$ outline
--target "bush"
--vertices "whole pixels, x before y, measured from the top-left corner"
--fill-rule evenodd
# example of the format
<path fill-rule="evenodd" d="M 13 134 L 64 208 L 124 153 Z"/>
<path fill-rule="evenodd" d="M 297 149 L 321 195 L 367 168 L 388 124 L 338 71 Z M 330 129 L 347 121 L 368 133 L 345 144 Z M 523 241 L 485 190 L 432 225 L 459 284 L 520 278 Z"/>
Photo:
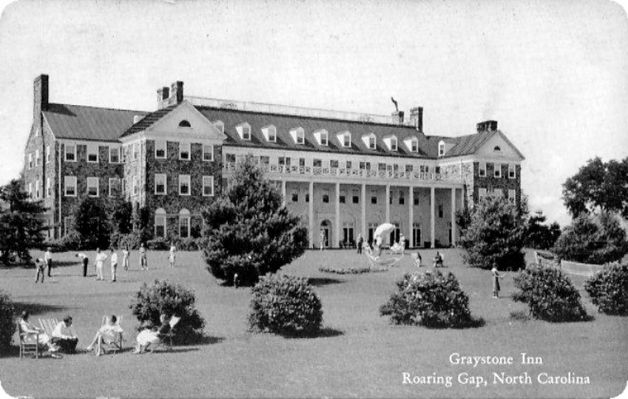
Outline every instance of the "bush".
<path fill-rule="evenodd" d="M 75 231 L 71 231 L 65 236 L 58 239 L 52 239 L 44 242 L 41 246 L 42 250 L 46 250 L 49 246 L 52 252 L 58 252 L 75 251 L 79 250 L 83 247 L 83 243 L 79 234 Z"/>
<path fill-rule="evenodd" d="M 129 249 L 138 249 L 142 242 L 140 233 L 134 232 L 127 234 L 123 234 L 113 233 L 110 238 L 111 246 L 118 248 L 125 248 L 128 246 Z"/>
<path fill-rule="evenodd" d="M 514 301 L 527 303 L 532 316 L 539 319 L 554 322 L 586 320 L 587 316 L 580 300 L 580 295 L 569 279 L 558 268 L 545 268 L 534 266 L 520 272 L 514 279 L 515 287 L 521 290 L 512 296 Z"/>
<path fill-rule="evenodd" d="M 197 341 L 202 335 L 205 322 L 198 312 L 195 307 L 195 298 L 194 293 L 178 284 L 172 284 L 166 281 L 157 280 L 151 285 L 144 283 L 136 294 L 130 306 L 132 312 L 137 318 L 140 323 L 140 328 L 156 326 L 160 325 L 159 319 L 161 314 L 181 316 L 181 319 L 174 330 L 174 341 L 177 343 L 187 343 Z"/>
<path fill-rule="evenodd" d="M 584 287 L 591 298 L 594 305 L 598 307 L 599 312 L 614 315 L 628 315 L 628 265 L 616 263 L 614 264 L 608 264 L 604 266 L 603 270 L 597 273 L 586 281 Z"/>
<path fill-rule="evenodd" d="M 110 243 L 110 239 L 111 227 L 106 207 L 100 198 L 86 197 L 80 201 L 74 213 L 74 229 L 80 236 L 83 248 L 107 248 Z"/>
<path fill-rule="evenodd" d="M 146 246 L 148 249 L 153 250 L 169 250 L 170 246 L 170 245 L 164 238 L 160 237 L 147 241 Z"/>
<path fill-rule="evenodd" d="M 266 331 L 279 334 L 290 335 L 313 335 L 319 331 L 322 321 L 322 306 L 320 300 L 311 287 L 304 278 L 288 276 L 275 276 L 269 274 L 261 277 L 259 281 L 252 289 L 251 312 L 249 316 L 249 323 L 251 330 L 262 332 Z"/>
<path fill-rule="evenodd" d="M 393 324 L 418 325 L 441 328 L 446 327 L 454 327 L 458 328 L 474 326 L 480 324 L 482 320 L 473 320 L 468 305 L 469 300 L 467 295 L 462 291 L 456 278 L 453 274 L 449 273 L 445 277 L 440 271 L 434 274 L 427 272 L 423 274 L 406 274 L 396 283 L 398 291 L 392 294 L 388 302 L 380 307 L 380 315 L 385 316 L 390 316 Z"/>
<path fill-rule="evenodd" d="M 15 309 L 14 305 L 9 296 L 0 291 L 0 353 L 3 354 L 8 352 L 15 329 L 15 320 L 14 322 Z"/>
<path fill-rule="evenodd" d="M 567 226 L 563 231 L 552 250 L 555 253 L 562 259 L 579 262 L 598 264 L 602 264 L 619 260 L 625 255 L 628 250 L 628 246 L 626 242 L 626 233 L 621 227 L 617 219 L 613 216 L 607 213 L 603 213 L 598 218 L 591 218 L 585 215 L 582 215 L 574 220 L 572 226 Z"/>

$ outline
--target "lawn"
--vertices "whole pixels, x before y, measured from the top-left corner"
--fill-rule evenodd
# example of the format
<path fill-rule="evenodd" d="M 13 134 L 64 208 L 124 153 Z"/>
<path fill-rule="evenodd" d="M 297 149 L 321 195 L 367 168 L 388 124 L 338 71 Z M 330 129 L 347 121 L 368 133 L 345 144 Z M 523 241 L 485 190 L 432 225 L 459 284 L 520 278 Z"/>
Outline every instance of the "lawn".
<path fill-rule="evenodd" d="M 122 326 L 126 331 L 128 350 L 120 354 L 97 357 L 86 353 L 66 356 L 62 359 L 20 359 L 14 356 L 0 358 L 0 381 L 8 394 L 38 397 L 323 397 L 567 397 L 580 398 L 616 396 L 624 387 L 628 378 L 628 318 L 599 315 L 582 289 L 584 278 L 575 277 L 571 279 L 580 290 L 587 310 L 596 319 L 588 322 L 555 324 L 533 320 L 517 320 L 510 317 L 511 312 L 526 311 L 525 305 L 510 300 L 513 290 L 512 273 L 504 273 L 501 299 L 491 299 L 491 278 L 489 272 L 465 267 L 457 250 L 445 250 L 447 269 L 457 276 L 469 297 L 472 314 L 485 320 L 484 327 L 461 330 L 393 326 L 377 312 L 395 287 L 394 283 L 403 273 L 416 270 L 408 256 L 388 272 L 353 275 L 326 274 L 318 271 L 318 267 L 364 267 L 367 259 L 347 250 L 311 251 L 283 269 L 284 273 L 308 277 L 323 302 L 324 330 L 320 337 L 295 339 L 246 332 L 250 289 L 223 287 L 205 270 L 199 252 L 179 253 L 177 268 L 168 268 L 167 252 L 149 252 L 149 272 L 138 271 L 137 254 L 132 255 L 132 271 L 119 270 L 117 283 L 95 281 L 92 265 L 89 278 L 83 278 L 78 260 L 71 253 L 55 254 L 60 266 L 54 270 L 54 281 L 34 285 L 34 269 L 0 269 L 0 289 L 9 293 L 19 306 L 33 311 L 32 319 L 72 315 L 80 338 L 79 348 L 85 348 L 106 313 L 123 314 Z M 195 291 L 198 309 L 206 321 L 207 341 L 199 345 L 175 347 L 173 351 L 141 355 L 130 354 L 137 322 L 130 313 L 129 302 L 141 284 L 159 278 L 177 282 Z M 449 360 L 452 353 L 468 356 L 513 356 L 513 365 L 452 365 Z M 589 385 L 541 384 L 536 380 L 538 374 L 588 376 Z M 404 384 L 403 372 L 410 376 L 450 376 L 453 384 Z M 493 372 L 517 376 L 527 371 L 532 384 L 493 384 Z M 487 379 L 486 387 L 460 383 L 457 378 L 467 376 Z M 521 365 L 520 358 L 522 352 L 541 358 L 542 364 Z M 435 252 L 425 249 L 423 259 L 430 259 Z"/>

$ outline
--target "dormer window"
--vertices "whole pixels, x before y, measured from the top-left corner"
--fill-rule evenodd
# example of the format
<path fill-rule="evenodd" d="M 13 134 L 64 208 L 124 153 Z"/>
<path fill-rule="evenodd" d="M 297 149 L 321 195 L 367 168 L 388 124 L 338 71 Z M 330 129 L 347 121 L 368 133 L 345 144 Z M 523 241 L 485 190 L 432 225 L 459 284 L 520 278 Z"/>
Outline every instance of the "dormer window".
<path fill-rule="evenodd" d="M 248 123 L 239 124 L 236 128 L 240 137 L 240 139 L 250 141 L 251 139 L 251 128 L 249 124 Z"/>
<path fill-rule="evenodd" d="M 376 137 L 374 133 L 370 133 L 370 134 L 362 136 L 362 140 L 364 144 L 368 149 L 375 150 L 376 148 Z"/>
<path fill-rule="evenodd" d="M 341 142 L 342 147 L 349 148 L 351 147 L 351 136 L 350 132 L 346 131 L 345 131 L 337 135 L 340 144 Z"/>
<path fill-rule="evenodd" d="M 410 152 L 417 153 L 418 151 L 418 139 L 415 137 L 411 137 L 405 140 L 404 141 L 404 142 L 406 146 L 410 151 Z"/>
<path fill-rule="evenodd" d="M 191 126 L 190 122 L 186 120 L 182 120 L 180 121 L 178 126 L 181 127 L 185 127 L 190 128 Z"/>
<path fill-rule="evenodd" d="M 398 142 L 396 136 L 390 136 L 385 138 L 384 137 L 384 141 L 388 147 L 389 151 L 397 151 L 398 149 Z"/>
<path fill-rule="evenodd" d="M 220 132 L 224 134 L 224 123 L 222 121 L 218 120 L 214 122 L 213 123 L 213 124 Z"/>
<path fill-rule="evenodd" d="M 328 144 L 328 134 L 327 130 L 323 129 L 319 129 L 313 133 L 314 137 L 319 145 L 322 146 L 327 146 Z"/>
<path fill-rule="evenodd" d="M 439 157 L 444 156 L 445 152 L 445 143 L 444 141 L 440 141 L 438 145 L 438 155 Z"/>
<path fill-rule="evenodd" d="M 272 125 L 270 125 L 263 128 L 262 127 L 262 132 L 264 136 L 268 142 L 276 142 L 276 127 Z"/>
<path fill-rule="evenodd" d="M 304 144 L 304 129 L 301 127 L 297 127 L 299 128 L 291 129 L 290 133 L 293 139 L 296 144 Z"/>

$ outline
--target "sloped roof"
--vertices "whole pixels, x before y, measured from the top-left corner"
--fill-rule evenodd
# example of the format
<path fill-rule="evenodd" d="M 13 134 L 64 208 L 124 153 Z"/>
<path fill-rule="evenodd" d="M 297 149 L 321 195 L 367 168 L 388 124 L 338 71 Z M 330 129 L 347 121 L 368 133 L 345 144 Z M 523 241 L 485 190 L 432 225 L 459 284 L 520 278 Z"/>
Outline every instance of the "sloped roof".
<path fill-rule="evenodd" d="M 124 131 L 119 137 L 125 137 L 146 129 L 151 126 L 158 121 L 172 110 L 180 104 L 175 104 L 168 107 L 160 109 L 154 112 L 146 114 L 143 119 L 134 124 Z"/>
<path fill-rule="evenodd" d="M 435 158 L 437 153 L 424 134 L 409 126 L 401 126 L 366 122 L 341 120 L 267 113 L 198 106 L 196 107 L 210 122 L 222 121 L 224 125 L 224 132 L 227 137 L 224 145 L 230 145 L 257 148 L 268 148 L 343 153 L 350 154 L 381 155 L 420 158 Z M 251 126 L 251 140 L 241 140 L 235 127 L 246 122 Z M 261 129 L 271 124 L 276 127 L 276 143 L 268 142 L 263 135 Z M 313 133 L 321 129 L 328 130 L 328 146 L 321 146 L 316 142 Z M 382 138 L 394 134 L 398 140 L 398 151 L 389 151 L 383 142 Z M 289 132 L 301 126 L 305 132 L 304 144 L 296 144 Z M 403 142 L 410 137 L 417 137 L 419 145 L 419 153 L 411 153 Z M 343 147 L 338 139 L 337 134 L 348 130 L 351 134 L 351 148 Z M 362 140 L 363 136 L 373 133 L 377 136 L 376 149 L 372 150 L 368 148 Z"/>
<path fill-rule="evenodd" d="M 495 134 L 496 134 L 497 130 L 493 131 L 484 131 L 469 135 L 455 137 L 456 144 L 443 156 L 443 158 L 460 156 L 473 154 L 489 139 Z"/>
<path fill-rule="evenodd" d="M 133 125 L 133 120 L 135 115 L 146 115 L 146 112 L 141 111 L 114 109 L 77 105 L 58 104 L 50 104 L 43 113 L 56 138 L 102 141 L 118 141 L 120 134 Z"/>

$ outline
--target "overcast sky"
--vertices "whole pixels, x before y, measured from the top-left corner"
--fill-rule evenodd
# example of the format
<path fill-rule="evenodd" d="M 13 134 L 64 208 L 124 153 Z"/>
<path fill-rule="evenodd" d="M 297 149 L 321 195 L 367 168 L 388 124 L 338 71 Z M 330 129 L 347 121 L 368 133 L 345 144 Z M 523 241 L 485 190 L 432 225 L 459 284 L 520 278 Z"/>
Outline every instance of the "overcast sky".
<path fill-rule="evenodd" d="M 497 119 L 500 127 L 525 156 L 521 187 L 530 198 L 531 210 L 543 210 L 550 220 L 569 222 L 561 197 L 562 183 L 590 158 L 617 159 L 628 156 L 628 21 L 625 9 L 609 1 L 284 1 L 204 2 L 170 1 L 21 1 L 5 5 L 0 21 L 0 185 L 19 175 L 23 165 L 23 152 L 32 119 L 32 80 L 43 72 L 50 76 L 50 102 L 145 110 L 156 109 L 156 89 L 177 80 L 184 81 L 186 94 L 380 114 L 388 114 L 394 109 L 389 97 L 394 96 L 402 110 L 423 105 L 425 133 L 451 136 L 474 133 L 477 121 Z"/>

